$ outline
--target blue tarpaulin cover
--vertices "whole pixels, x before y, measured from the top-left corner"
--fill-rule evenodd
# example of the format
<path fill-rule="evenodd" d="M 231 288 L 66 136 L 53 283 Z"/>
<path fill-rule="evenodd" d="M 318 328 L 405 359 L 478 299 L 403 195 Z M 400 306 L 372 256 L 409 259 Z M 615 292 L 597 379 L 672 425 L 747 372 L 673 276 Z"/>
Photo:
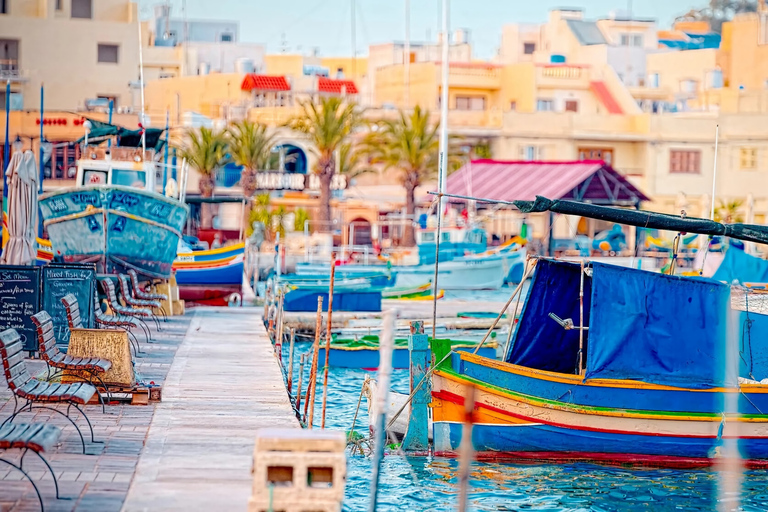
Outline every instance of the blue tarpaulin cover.
<path fill-rule="evenodd" d="M 597 263 L 593 263 L 591 311 L 586 379 L 599 378 L 627 379 L 659 384 L 692 388 L 707 388 L 736 384 L 726 382 L 724 375 L 723 351 L 730 300 L 730 287 L 710 279 L 670 276 Z"/>
<path fill-rule="evenodd" d="M 741 283 L 750 282 L 768 282 L 768 261 L 752 256 L 731 245 L 726 252 L 722 262 L 713 276 L 713 280 L 722 281 L 730 284 L 736 281 Z"/>
<path fill-rule="evenodd" d="M 577 264 L 540 259 L 537 266 L 512 344 L 505 360 L 510 363 L 535 369 L 574 374 L 578 365 L 579 333 L 578 329 L 566 330 L 547 315 L 552 312 L 563 319 L 572 319 L 575 325 L 579 326 L 579 307 L 580 265 Z M 589 316 L 591 288 L 591 279 L 585 275 L 584 290 L 584 325 L 589 325 Z"/>
<path fill-rule="evenodd" d="M 739 376 L 759 381 L 768 378 L 768 316 L 752 312 L 739 312 L 739 349 L 740 361 Z"/>

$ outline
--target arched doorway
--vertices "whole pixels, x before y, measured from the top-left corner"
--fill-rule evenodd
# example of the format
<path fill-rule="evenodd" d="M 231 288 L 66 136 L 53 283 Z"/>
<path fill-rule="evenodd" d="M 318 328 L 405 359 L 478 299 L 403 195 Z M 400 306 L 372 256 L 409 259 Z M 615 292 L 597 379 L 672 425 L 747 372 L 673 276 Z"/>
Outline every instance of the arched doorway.
<path fill-rule="evenodd" d="M 349 241 L 350 245 L 368 246 L 372 246 L 372 238 L 371 223 L 367 220 L 359 216 L 349 223 Z"/>
<path fill-rule="evenodd" d="M 306 174 L 308 169 L 307 158 L 306 154 L 303 149 L 293 144 L 287 143 L 275 146 L 272 150 L 273 156 L 273 160 L 276 165 L 269 168 L 275 168 L 283 172 Z"/>

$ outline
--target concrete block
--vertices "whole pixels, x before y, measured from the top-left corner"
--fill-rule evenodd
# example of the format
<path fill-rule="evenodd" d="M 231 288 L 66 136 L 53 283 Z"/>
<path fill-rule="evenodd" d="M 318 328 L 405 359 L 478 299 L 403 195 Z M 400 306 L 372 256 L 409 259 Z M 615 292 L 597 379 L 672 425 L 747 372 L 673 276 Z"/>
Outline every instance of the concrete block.
<path fill-rule="evenodd" d="M 270 507 L 269 499 L 265 500 L 258 500 L 250 497 L 248 507 L 248 512 L 341 512 L 341 504 L 337 502 L 309 501 L 294 500 L 288 503 L 278 503 L 273 499 Z"/>

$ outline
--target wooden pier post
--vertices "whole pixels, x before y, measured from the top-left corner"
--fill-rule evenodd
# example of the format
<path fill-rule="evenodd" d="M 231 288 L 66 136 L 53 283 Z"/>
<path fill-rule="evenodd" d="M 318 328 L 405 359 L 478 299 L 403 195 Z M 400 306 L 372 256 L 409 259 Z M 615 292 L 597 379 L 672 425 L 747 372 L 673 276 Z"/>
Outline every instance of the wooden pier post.
<path fill-rule="evenodd" d="M 318 305 L 315 338 L 313 348 L 313 355 L 310 372 L 310 381 L 308 384 L 308 401 L 307 405 L 309 406 L 308 426 L 309 430 L 313 428 L 314 406 L 316 391 L 317 370 L 319 355 L 319 345 L 322 327 L 322 308 L 323 300 L 322 296 L 318 296 Z"/>
<path fill-rule="evenodd" d="M 290 331 L 289 354 L 289 359 L 287 377 L 287 389 L 290 396 L 292 389 L 293 374 L 294 358 L 294 351 L 295 333 L 295 329 L 291 328 Z"/>
<path fill-rule="evenodd" d="M 474 449 L 472 443 L 472 433 L 474 420 L 473 415 L 475 400 L 475 389 L 473 384 L 467 387 L 467 393 L 464 399 L 465 404 L 464 421 L 462 428 L 462 432 L 461 443 L 459 449 L 459 475 L 458 512 L 466 512 L 468 509 L 468 499 L 469 483 L 471 464 L 474 457 Z"/>
<path fill-rule="evenodd" d="M 402 444 L 402 449 L 407 452 L 428 452 L 428 405 L 431 400 L 431 391 L 429 386 L 422 386 L 416 391 L 416 387 L 426 375 L 432 360 L 428 337 L 424 332 L 423 322 L 415 321 L 410 323 L 410 333 L 408 337 L 410 360 L 410 390 L 414 395 L 411 402 L 409 419 L 405 435 Z"/>
<path fill-rule="evenodd" d="M 301 417 L 301 406 L 302 394 L 301 396 L 302 389 L 303 375 L 305 364 L 306 358 L 306 354 L 300 354 L 300 366 L 299 378 L 296 397 L 296 409 Z"/>
<path fill-rule="evenodd" d="M 328 313 L 326 338 L 325 353 L 324 378 L 322 405 L 322 412 L 321 429 L 325 428 L 326 411 L 328 382 L 329 358 L 331 342 L 332 312 L 334 288 L 335 274 L 335 256 L 332 252 L 331 259 L 331 267 L 329 291 Z"/>

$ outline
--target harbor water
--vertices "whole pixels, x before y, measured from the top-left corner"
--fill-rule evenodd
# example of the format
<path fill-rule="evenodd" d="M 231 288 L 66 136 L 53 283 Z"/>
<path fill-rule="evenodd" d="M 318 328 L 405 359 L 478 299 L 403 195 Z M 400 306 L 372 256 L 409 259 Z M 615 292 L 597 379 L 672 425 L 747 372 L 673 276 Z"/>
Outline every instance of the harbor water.
<path fill-rule="evenodd" d="M 470 481 L 469 510 L 487 511 L 536 510 L 565 511 L 672 511 L 723 510 L 768 511 L 768 481 L 763 470 L 750 470 L 743 473 L 740 508 L 733 508 L 737 501 L 732 495 L 721 501 L 718 492 L 718 473 L 713 469 L 693 470 L 625 468 L 582 463 L 574 464 L 534 464 L 473 462 Z M 410 457 L 390 452 L 383 460 L 379 493 L 379 511 L 455 511 L 458 485 L 458 459 L 437 457 Z M 376 375 L 362 370 L 331 367 L 329 371 L 326 427 L 346 431 L 351 428 L 365 374 Z M 370 499 L 371 457 L 348 453 L 348 471 L 344 505 L 345 512 L 366 510 Z M 393 370 L 392 391 L 407 393 L 409 389 L 408 370 Z M 315 405 L 314 426 L 319 429 L 321 421 L 323 375 L 320 370 L 317 377 L 317 393 Z M 355 429 L 360 434 L 368 436 L 367 402 L 363 397 Z M 296 355 L 311 351 L 311 343 L 296 343 Z M 303 385 L 305 391 L 310 367 L 306 364 Z M 294 373 L 294 393 L 298 378 L 298 364 Z M 287 369 L 287 344 L 283 352 L 283 358 Z"/>

